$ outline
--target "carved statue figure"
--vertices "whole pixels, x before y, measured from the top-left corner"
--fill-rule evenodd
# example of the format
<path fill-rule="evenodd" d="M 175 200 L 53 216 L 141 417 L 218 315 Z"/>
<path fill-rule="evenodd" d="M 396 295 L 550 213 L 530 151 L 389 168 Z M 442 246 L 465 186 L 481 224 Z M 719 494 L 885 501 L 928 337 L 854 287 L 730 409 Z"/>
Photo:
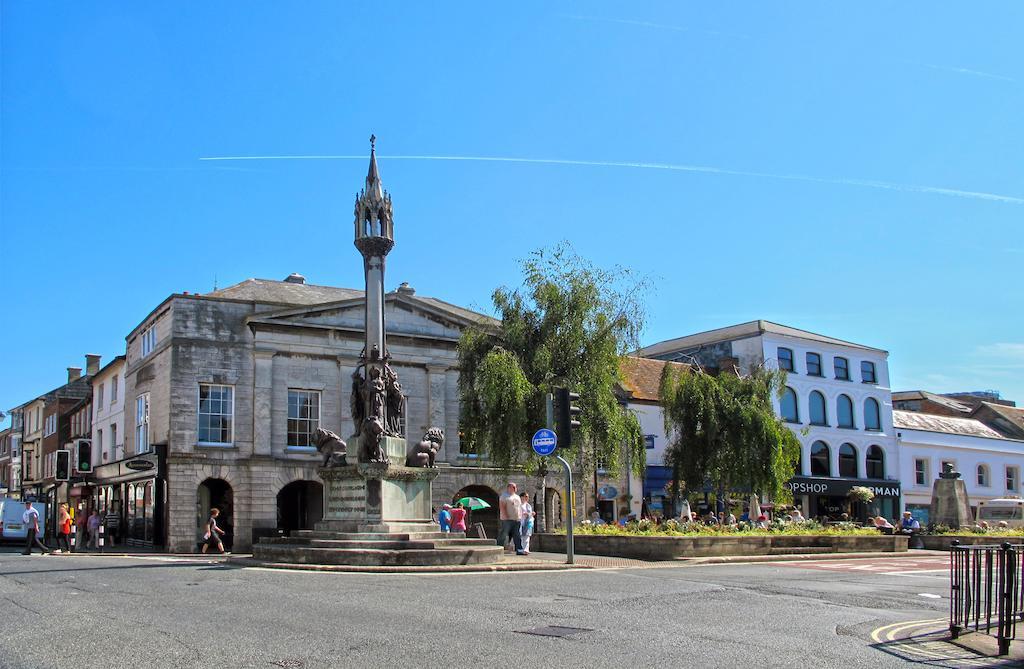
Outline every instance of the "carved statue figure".
<path fill-rule="evenodd" d="M 363 463 L 372 462 L 374 463 L 389 462 L 386 454 L 380 443 L 385 430 L 383 423 L 376 415 L 368 419 L 363 421 L 363 430 L 360 440 L 359 462 Z"/>
<path fill-rule="evenodd" d="M 402 419 L 405 413 L 405 399 L 402 393 L 402 387 L 395 372 L 386 364 L 384 368 L 384 374 L 386 389 L 386 425 L 388 433 L 394 436 L 403 436 Z"/>
<path fill-rule="evenodd" d="M 370 409 L 370 417 L 375 418 L 380 420 L 381 424 L 385 426 L 386 388 L 384 380 L 381 377 L 381 372 L 379 368 L 374 367 L 370 369 L 370 375 L 366 382 L 366 390 L 370 395 L 371 402 Z"/>
<path fill-rule="evenodd" d="M 322 466 L 329 468 L 347 466 L 346 453 L 347 446 L 346 442 L 333 432 L 322 428 L 317 428 L 312 436 L 312 441 L 316 448 L 323 456 L 323 461 Z"/>
<path fill-rule="evenodd" d="M 413 449 L 407 456 L 406 466 L 411 467 L 436 467 L 435 460 L 437 453 L 443 445 L 444 439 L 444 433 L 441 428 L 431 427 L 425 434 L 423 438 Z"/>
<path fill-rule="evenodd" d="M 365 417 L 365 383 L 360 371 L 362 364 L 352 373 L 352 388 L 350 398 L 350 408 L 351 414 L 354 424 L 354 435 L 361 434 Z"/>

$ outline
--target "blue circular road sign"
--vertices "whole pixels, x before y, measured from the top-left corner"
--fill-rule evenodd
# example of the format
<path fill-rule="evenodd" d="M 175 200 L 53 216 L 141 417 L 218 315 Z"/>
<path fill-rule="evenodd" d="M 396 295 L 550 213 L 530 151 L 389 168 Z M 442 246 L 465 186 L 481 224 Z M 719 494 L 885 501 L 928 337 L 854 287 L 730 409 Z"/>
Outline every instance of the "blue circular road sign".
<path fill-rule="evenodd" d="M 552 454 L 555 450 L 557 446 L 557 435 L 551 430 L 543 428 L 535 433 L 531 441 L 533 449 L 538 455 L 545 456 Z"/>

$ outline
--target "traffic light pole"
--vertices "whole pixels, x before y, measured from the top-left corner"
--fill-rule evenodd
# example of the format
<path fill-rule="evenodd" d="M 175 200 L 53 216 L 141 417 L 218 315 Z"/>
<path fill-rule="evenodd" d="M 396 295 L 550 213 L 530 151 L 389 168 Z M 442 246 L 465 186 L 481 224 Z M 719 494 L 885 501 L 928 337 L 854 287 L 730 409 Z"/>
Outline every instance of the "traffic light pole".
<path fill-rule="evenodd" d="M 560 456 L 556 455 L 556 459 L 562 464 L 565 469 L 566 479 L 566 493 L 567 521 L 566 544 L 567 564 L 574 564 L 574 538 L 573 534 L 574 520 L 574 498 L 572 484 L 572 473 L 570 465 L 567 461 Z"/>

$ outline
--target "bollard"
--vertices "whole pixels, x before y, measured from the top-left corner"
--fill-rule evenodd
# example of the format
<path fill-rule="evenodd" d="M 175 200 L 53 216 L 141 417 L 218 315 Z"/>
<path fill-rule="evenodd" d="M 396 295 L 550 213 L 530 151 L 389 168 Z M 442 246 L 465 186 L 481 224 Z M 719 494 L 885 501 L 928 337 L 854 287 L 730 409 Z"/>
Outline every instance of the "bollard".
<path fill-rule="evenodd" d="M 70 526 L 71 534 L 70 532 L 69 550 L 71 553 L 75 552 L 77 545 L 77 530 L 76 523 L 72 521 Z"/>
<path fill-rule="evenodd" d="M 97 542 L 100 552 L 104 551 L 105 538 L 104 534 L 105 532 L 103 523 L 98 526 L 98 540 Z"/>

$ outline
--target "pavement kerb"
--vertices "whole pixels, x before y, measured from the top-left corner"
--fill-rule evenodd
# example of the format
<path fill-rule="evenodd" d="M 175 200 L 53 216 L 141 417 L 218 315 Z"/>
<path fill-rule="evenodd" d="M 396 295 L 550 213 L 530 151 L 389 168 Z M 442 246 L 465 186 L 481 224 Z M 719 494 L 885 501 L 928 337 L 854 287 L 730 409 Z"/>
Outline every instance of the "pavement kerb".
<path fill-rule="evenodd" d="M 840 553 L 776 555 L 762 556 L 724 556 L 693 558 L 678 558 L 674 563 L 692 565 L 742 563 L 759 563 L 804 561 L 867 559 L 911 559 L 915 557 L 944 557 L 949 555 L 944 551 L 921 551 L 902 553 L 882 552 Z"/>
<path fill-rule="evenodd" d="M 509 572 L 561 571 L 593 568 L 586 565 L 572 565 L 540 560 L 536 561 L 473 565 L 444 565 L 422 566 L 411 565 L 397 566 L 326 565 L 314 564 L 268 562 L 247 557 L 229 556 L 225 563 L 240 567 L 252 567 L 296 571 L 334 572 L 341 573 L 424 574 L 486 573 Z"/>

